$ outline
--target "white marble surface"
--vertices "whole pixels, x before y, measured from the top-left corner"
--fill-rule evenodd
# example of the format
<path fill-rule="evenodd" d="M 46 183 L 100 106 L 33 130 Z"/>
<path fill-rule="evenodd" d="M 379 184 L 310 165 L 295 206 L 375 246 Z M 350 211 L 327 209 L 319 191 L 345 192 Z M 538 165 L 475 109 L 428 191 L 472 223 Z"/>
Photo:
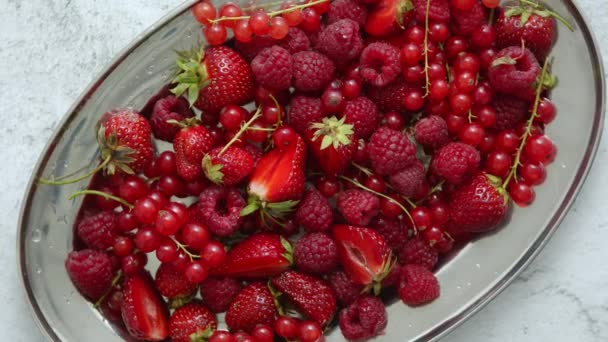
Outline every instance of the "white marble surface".
<path fill-rule="evenodd" d="M 131 41 L 135 35 L 183 0 L 109 0 L 101 1 L 79 0 L 0 0 L 0 128 L 0 172 L 3 182 L 0 187 L 0 331 L 4 341 L 44 341 L 30 317 L 18 279 L 15 257 L 15 234 L 21 198 L 34 164 L 57 123 L 76 97 L 117 51 Z M 606 266 L 608 233 L 608 214 L 605 209 L 608 186 L 608 142 L 604 140 L 594 167 L 575 205 L 549 244 L 529 268 L 505 291 L 484 309 L 447 337 L 447 341 L 487 342 L 510 341 L 608 341 L 608 270 Z M 604 53 L 604 61 L 608 63 L 608 4 L 603 0 L 578 0 L 589 19 Z"/>

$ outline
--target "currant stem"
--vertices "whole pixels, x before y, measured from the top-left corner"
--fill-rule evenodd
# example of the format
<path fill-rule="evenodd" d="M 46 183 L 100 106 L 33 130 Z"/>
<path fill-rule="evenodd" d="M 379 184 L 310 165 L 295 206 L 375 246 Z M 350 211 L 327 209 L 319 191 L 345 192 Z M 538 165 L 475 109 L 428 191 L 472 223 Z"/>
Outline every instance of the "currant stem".
<path fill-rule="evenodd" d="M 275 126 L 275 128 L 282 126 L 282 120 L 281 109 L 280 105 L 275 97 L 271 94 L 269 96 L 275 105 L 276 108 L 278 112 L 278 116 L 277 121 L 274 126 Z"/>
<path fill-rule="evenodd" d="M 431 0 L 427 0 L 426 6 L 425 25 L 424 49 L 425 63 L 424 69 L 426 81 L 425 89 L 425 93 L 424 97 L 428 96 L 430 92 L 430 87 L 429 66 L 429 55 L 428 57 L 429 52 L 428 43 L 429 39 L 428 34 L 429 36 L 429 22 L 430 4 Z"/>
<path fill-rule="evenodd" d="M 60 180 L 62 181 L 56 180 L 44 179 L 42 178 L 38 180 L 38 184 L 49 185 L 57 185 L 55 186 L 63 185 L 72 184 L 89 178 L 107 166 L 111 162 L 112 158 L 110 155 L 104 161 L 95 168 L 89 172 L 82 176 L 74 179 L 64 180 Z"/>
<path fill-rule="evenodd" d="M 113 200 L 125 206 L 131 210 L 132 210 L 134 206 L 128 202 L 123 199 L 118 197 L 101 191 L 95 190 L 83 190 L 75 192 L 68 197 L 68 200 L 71 200 L 78 196 L 85 195 L 94 195 L 103 197 L 107 199 Z"/>
<path fill-rule="evenodd" d="M 111 284 L 109 288 L 94 304 L 95 309 L 96 308 L 100 308 L 99 307 L 101 304 L 107 297 L 122 278 L 123 275 L 122 270 L 119 270 L 112 280 Z"/>
<path fill-rule="evenodd" d="M 235 135 L 220 151 L 218 155 L 219 156 L 220 156 L 234 143 L 239 139 L 242 134 L 248 130 L 250 125 L 256 120 L 262 116 L 261 111 L 261 107 L 259 107 L 256 112 L 251 118 L 251 119 L 246 122 Z"/>
<path fill-rule="evenodd" d="M 182 244 L 173 237 L 170 237 L 171 240 L 175 243 L 178 248 L 179 249 L 183 251 L 190 259 L 190 261 L 193 261 L 195 259 L 199 259 L 200 257 L 201 256 L 191 253 L 187 248 L 187 246 Z"/>
<path fill-rule="evenodd" d="M 417 204 L 410 200 L 409 197 L 405 196 L 402 196 L 402 197 L 412 208 L 416 208 L 417 206 Z"/>
<path fill-rule="evenodd" d="M 283 9 L 270 12 L 267 13 L 268 17 L 272 18 L 272 17 L 297 10 L 303 9 L 317 5 L 331 0 L 317 0 L 311 2 Z M 223 21 L 232 20 L 236 20 L 249 19 L 251 16 L 240 16 L 236 17 L 222 17 L 212 20 L 208 20 L 213 24 Z"/>
<path fill-rule="evenodd" d="M 373 172 L 369 169 L 362 166 L 355 162 L 350 163 L 357 169 L 363 173 L 367 176 L 369 177 L 369 176 L 373 175 Z"/>
<path fill-rule="evenodd" d="M 359 182 L 350 178 L 344 176 L 340 176 L 341 179 L 345 180 L 358 187 L 366 191 L 386 199 L 398 206 L 408 217 L 412 223 L 415 228 L 415 223 L 408 210 L 400 203 L 394 199 L 389 196 L 386 195 L 375 191 L 365 186 Z"/>
<path fill-rule="evenodd" d="M 527 122 L 526 129 L 521 139 L 521 143 L 517 150 L 515 157 L 514 162 L 508 175 L 501 187 L 505 190 L 513 178 L 517 178 L 517 169 L 521 163 L 521 156 L 526 143 L 532 132 L 532 127 L 534 120 L 538 115 L 537 111 L 538 109 L 543 88 L 543 83 L 546 76 L 548 67 L 552 62 L 552 58 L 547 58 L 544 62 L 540 77 L 538 86 L 537 86 L 535 99 L 533 108 L 532 113 L 530 117 Z"/>

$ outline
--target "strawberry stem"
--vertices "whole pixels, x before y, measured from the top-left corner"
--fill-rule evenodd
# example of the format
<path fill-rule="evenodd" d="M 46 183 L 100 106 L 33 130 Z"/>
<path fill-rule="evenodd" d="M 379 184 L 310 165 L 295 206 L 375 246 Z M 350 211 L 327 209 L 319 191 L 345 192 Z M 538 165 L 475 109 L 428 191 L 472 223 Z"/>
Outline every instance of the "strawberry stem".
<path fill-rule="evenodd" d="M 83 190 L 72 193 L 68 198 L 68 200 L 71 200 L 78 196 L 85 195 L 94 195 L 103 197 L 107 199 L 115 201 L 123 205 L 131 210 L 132 210 L 134 206 L 128 202 L 121 198 L 101 191 L 95 190 Z"/>
<path fill-rule="evenodd" d="M 248 130 L 250 125 L 256 120 L 262 116 L 261 111 L 261 107 L 259 107 L 254 115 L 244 124 L 242 126 L 240 129 L 228 143 L 222 148 L 218 154 L 218 156 L 220 156 L 233 144 L 239 139 L 242 134 Z"/>
<path fill-rule="evenodd" d="M 62 185 L 72 184 L 89 178 L 95 174 L 99 171 L 103 169 L 110 163 L 112 159 L 111 154 L 105 158 L 105 160 L 95 168 L 89 172 L 82 176 L 74 179 L 63 180 L 53 179 L 45 179 L 41 178 L 38 180 L 38 184 L 47 185 L 53 185 L 57 186 Z"/>
<path fill-rule="evenodd" d="M 272 18 L 272 17 L 297 10 L 299 10 L 314 6 L 331 0 L 317 0 L 311 2 L 291 7 L 270 12 L 267 13 L 268 17 Z M 250 16 L 226 17 L 224 16 L 213 20 L 209 20 L 212 24 L 223 21 L 232 20 L 236 20 L 249 19 Z"/>
<path fill-rule="evenodd" d="M 190 259 L 190 261 L 193 261 L 195 259 L 199 259 L 200 257 L 201 256 L 192 253 L 188 250 L 186 245 L 184 245 L 178 241 L 178 240 L 173 237 L 170 237 L 170 238 L 176 245 L 178 249 L 183 251 Z"/>
<path fill-rule="evenodd" d="M 526 129 L 521 139 L 520 145 L 517 150 L 513 164 L 509 173 L 507 177 L 501 187 L 503 190 L 506 189 L 509 184 L 512 180 L 517 178 L 517 169 L 521 163 L 521 156 L 526 143 L 532 132 L 532 127 L 534 120 L 538 115 L 537 111 L 538 109 L 543 88 L 543 81 L 547 74 L 548 67 L 552 62 L 552 58 L 548 58 L 544 62 L 540 77 L 540 80 L 536 90 L 536 94 L 533 109 L 530 117 L 527 122 Z"/>
<path fill-rule="evenodd" d="M 98 308 L 101 304 L 107 297 L 122 278 L 123 275 L 122 270 L 119 270 L 112 280 L 111 284 L 107 291 L 94 303 L 94 308 Z"/>
<path fill-rule="evenodd" d="M 430 88 L 429 65 L 429 51 L 428 46 L 429 36 L 428 38 L 429 32 L 429 22 L 430 4 L 431 0 L 427 0 L 426 4 L 425 23 L 424 51 L 424 59 L 425 65 L 424 69 L 426 82 L 425 87 L 425 93 L 424 97 L 428 96 L 430 92 Z"/>
<path fill-rule="evenodd" d="M 397 205 L 408 217 L 412 223 L 415 228 L 415 223 L 408 210 L 400 203 L 396 200 L 384 194 L 375 191 L 365 186 L 359 182 L 350 178 L 344 176 L 340 176 L 340 178 L 351 183 L 352 184 L 362 189 L 378 196 L 384 198 Z"/>

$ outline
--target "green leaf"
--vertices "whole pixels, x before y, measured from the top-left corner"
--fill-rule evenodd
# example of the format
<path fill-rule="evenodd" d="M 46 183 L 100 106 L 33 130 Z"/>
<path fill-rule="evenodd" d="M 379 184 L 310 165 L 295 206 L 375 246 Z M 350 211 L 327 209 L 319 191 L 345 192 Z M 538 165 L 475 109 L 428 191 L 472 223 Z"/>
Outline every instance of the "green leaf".
<path fill-rule="evenodd" d="M 205 176 L 211 181 L 216 184 L 221 185 L 223 184 L 223 180 L 224 174 L 220 171 L 224 168 L 222 164 L 213 164 L 210 156 L 208 154 L 204 156 L 202 162 L 202 166 Z"/>
<path fill-rule="evenodd" d="M 532 14 L 532 12 L 528 11 L 524 11 L 521 16 L 520 21 L 520 25 L 521 27 L 525 26 L 529 19 Z"/>
<path fill-rule="evenodd" d="M 196 103 L 199 95 L 199 90 L 198 85 L 194 84 L 193 84 L 188 87 L 188 101 L 191 107 L 192 106 Z"/>
<path fill-rule="evenodd" d="M 181 83 L 183 84 L 179 84 L 170 90 L 172 93 L 179 97 L 180 96 L 189 88 L 189 84 Z"/>
<path fill-rule="evenodd" d="M 328 135 L 324 135 L 321 144 L 320 149 L 323 150 L 332 145 L 333 141 L 332 137 Z"/>
<path fill-rule="evenodd" d="M 254 202 L 256 203 L 250 203 L 245 207 L 241 210 L 240 215 L 241 217 L 250 215 L 251 214 L 257 211 L 260 207 L 259 202 Z"/>
<path fill-rule="evenodd" d="M 502 65 L 514 65 L 517 63 L 516 59 L 513 58 L 509 56 L 505 56 L 496 59 L 492 62 L 491 67 L 496 67 Z"/>
<path fill-rule="evenodd" d="M 512 7 L 505 11 L 505 16 L 509 18 L 510 17 L 520 15 L 523 13 L 524 9 L 521 7 Z"/>

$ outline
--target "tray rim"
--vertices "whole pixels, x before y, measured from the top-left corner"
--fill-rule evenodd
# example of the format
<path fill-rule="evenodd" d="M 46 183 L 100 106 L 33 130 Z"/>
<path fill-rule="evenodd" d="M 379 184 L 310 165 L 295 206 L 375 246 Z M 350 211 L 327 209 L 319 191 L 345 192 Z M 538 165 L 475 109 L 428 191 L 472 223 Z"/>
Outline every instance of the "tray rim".
<path fill-rule="evenodd" d="M 430 341 L 435 341 L 451 332 L 484 307 L 509 286 L 514 280 L 538 255 L 556 231 L 574 203 L 584 183 L 595 160 L 603 133 L 606 107 L 606 83 L 601 49 L 593 31 L 591 30 L 587 16 L 581 10 L 576 0 L 561 0 L 569 9 L 576 21 L 583 24 L 578 26 L 583 36 L 591 48 L 591 64 L 597 77 L 594 80 L 595 88 L 599 95 L 596 102 L 596 110 L 588 147 L 584 154 L 584 157 L 564 200 L 540 235 L 528 249 L 494 286 L 487 290 L 476 300 L 450 318 L 426 333 L 424 337 Z M 71 122 L 87 100 L 128 55 L 142 44 L 152 35 L 173 19 L 186 11 L 199 0 L 186 0 L 163 16 L 137 36 L 127 45 L 119 51 L 85 88 L 58 123 L 52 135 L 44 147 L 34 166 L 34 170 L 24 190 L 17 227 L 17 263 L 20 283 L 25 295 L 30 313 L 43 336 L 50 341 L 62 341 L 55 333 L 42 312 L 28 283 L 27 267 L 25 257 L 25 215 L 30 206 L 36 185 L 34 181 L 42 176 L 42 166 L 47 162 L 54 149 L 53 145 L 60 139 L 65 127 Z"/>

